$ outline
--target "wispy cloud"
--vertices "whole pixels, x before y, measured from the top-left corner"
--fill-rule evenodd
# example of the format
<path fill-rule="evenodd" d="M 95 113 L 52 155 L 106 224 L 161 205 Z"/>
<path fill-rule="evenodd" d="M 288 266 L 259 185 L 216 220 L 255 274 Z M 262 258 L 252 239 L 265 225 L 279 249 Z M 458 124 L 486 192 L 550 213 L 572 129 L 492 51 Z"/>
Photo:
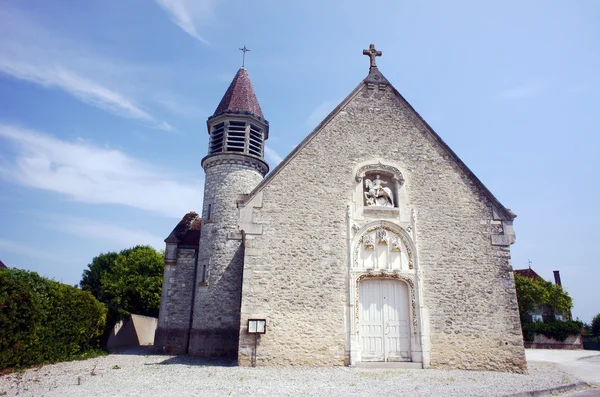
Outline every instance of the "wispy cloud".
<path fill-rule="evenodd" d="M 114 74 L 119 72 L 113 63 L 92 56 L 79 44 L 58 36 L 37 25 L 21 12 L 7 7 L 0 7 L 0 41 L 0 73 L 49 88 L 58 88 L 85 103 L 99 108 L 121 117 L 138 120 L 154 128 L 167 131 L 175 130 L 171 125 L 152 116 L 132 99 L 123 93 L 111 88 L 109 84 L 101 82 L 96 78 L 89 76 L 94 68 L 93 64 L 110 64 Z"/>
<path fill-rule="evenodd" d="M 154 96 L 153 101 L 175 115 L 186 117 L 204 118 L 204 119 L 210 115 L 208 112 L 193 104 L 193 100 L 189 98 L 185 98 L 175 94 L 167 93 L 159 93 Z"/>
<path fill-rule="evenodd" d="M 541 92 L 542 88 L 541 84 L 532 82 L 516 86 L 505 89 L 501 91 L 500 96 L 501 98 L 510 99 L 519 99 L 531 97 Z"/>
<path fill-rule="evenodd" d="M 55 253 L 49 251 L 45 249 L 32 249 L 32 245 L 8 239 L 0 238 L 0 253 L 8 253 L 20 255 L 35 259 L 59 261 L 75 263 L 75 261 L 65 258 L 63 254 Z M 4 263 L 8 266 L 15 265 L 10 263 Z"/>
<path fill-rule="evenodd" d="M 283 159 L 276 151 L 267 146 L 265 146 L 265 154 L 268 160 L 276 165 L 280 163 Z"/>
<path fill-rule="evenodd" d="M 202 196 L 200 189 L 201 183 L 158 169 L 153 165 L 137 160 L 118 150 L 95 146 L 84 141 L 72 142 L 64 141 L 42 133 L 17 126 L 0 124 L 0 138 L 12 142 L 16 148 L 16 158 L 0 162 L 0 177 L 23 185 L 55 192 L 74 200 L 87 203 L 124 205 L 154 212 L 167 216 L 178 217 L 201 204 Z"/>
<path fill-rule="evenodd" d="M 4 58 L 0 60 L 0 72 L 7 74 L 15 78 L 32 82 L 47 87 L 55 87 L 63 90 L 82 101 L 122 117 L 140 120 L 148 123 L 151 127 L 167 131 L 175 130 L 168 123 L 156 120 L 150 115 L 121 94 L 97 83 L 61 66 L 53 65 L 32 64 Z"/>
<path fill-rule="evenodd" d="M 306 122 L 309 127 L 312 128 L 316 127 L 341 101 L 339 100 L 328 100 L 321 103 L 308 117 Z"/>
<path fill-rule="evenodd" d="M 196 25 L 210 18 L 216 5 L 217 0 L 155 0 L 157 4 L 161 6 L 170 16 L 172 21 L 190 36 L 210 46 L 210 43 L 197 32 Z"/>
<path fill-rule="evenodd" d="M 137 245 L 149 245 L 157 249 L 164 249 L 164 238 L 152 234 L 144 230 L 126 227 L 111 223 L 64 215 L 55 215 L 50 217 L 51 222 L 47 226 L 52 229 L 65 232 L 74 236 L 114 243 L 121 247 L 129 247 Z"/>

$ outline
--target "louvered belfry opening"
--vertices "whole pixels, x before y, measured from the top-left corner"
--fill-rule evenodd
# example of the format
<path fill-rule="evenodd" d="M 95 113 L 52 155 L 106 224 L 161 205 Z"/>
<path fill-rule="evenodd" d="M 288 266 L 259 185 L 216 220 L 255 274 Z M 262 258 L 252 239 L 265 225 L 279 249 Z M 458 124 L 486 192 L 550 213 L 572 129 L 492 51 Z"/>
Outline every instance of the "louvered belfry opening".
<path fill-rule="evenodd" d="M 223 152 L 243 153 L 262 158 L 264 151 L 264 139 L 263 128 L 256 123 L 252 123 L 244 120 L 227 120 L 213 124 L 211 129 L 209 147 L 209 154 L 213 154 Z"/>

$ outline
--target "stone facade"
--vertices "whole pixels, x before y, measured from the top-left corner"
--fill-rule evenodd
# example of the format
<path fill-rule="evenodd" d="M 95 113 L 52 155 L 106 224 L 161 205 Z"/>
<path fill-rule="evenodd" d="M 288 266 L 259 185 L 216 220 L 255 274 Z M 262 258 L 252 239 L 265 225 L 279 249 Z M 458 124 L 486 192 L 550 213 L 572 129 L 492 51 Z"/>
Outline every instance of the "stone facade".
<path fill-rule="evenodd" d="M 504 208 L 390 84 L 374 66 L 367 77 L 264 181 L 259 163 L 249 164 L 241 158 L 218 162 L 207 168 L 205 195 L 194 298 L 189 353 L 200 355 L 236 355 L 240 365 L 353 365 L 373 358 L 365 341 L 368 304 L 364 302 L 365 286 L 381 279 L 390 291 L 404 291 L 392 296 L 401 303 L 382 302 L 382 307 L 402 306 L 385 317 L 385 338 L 393 334 L 400 346 L 381 361 L 410 361 L 424 368 L 453 368 L 523 372 L 526 368 L 509 248 L 514 241 L 513 213 Z M 176 315 L 168 290 L 178 288 L 177 276 L 165 287 L 161 309 L 168 312 L 159 328 L 174 316 L 184 318 L 184 311 Z M 267 319 L 267 333 L 260 335 L 248 334 L 248 319 Z M 175 273 L 168 267 L 164 279 Z M 389 299 L 387 292 L 377 299 Z"/>
<path fill-rule="evenodd" d="M 411 238 L 419 268 L 395 273 L 413 283 L 416 297 L 414 317 L 418 360 L 432 367 L 521 371 L 526 368 L 508 244 L 512 241 L 512 218 L 500 216 L 498 205 L 465 168 L 391 86 L 371 86 L 363 82 L 254 192 L 241 206 L 241 218 L 247 210 L 253 214 L 251 223 L 262 226 L 262 234 L 247 234 L 240 334 L 240 364 L 250 363 L 254 337 L 245 333 L 247 317 L 263 317 L 269 319 L 267 334 L 260 337 L 256 359 L 262 365 L 342 365 L 352 363 L 354 313 L 356 304 L 352 291 L 359 273 L 351 272 L 354 231 L 384 221 L 394 224 Z M 398 189 L 399 208 L 395 211 L 373 211 L 364 205 L 356 171 L 366 164 L 384 170 L 387 165 L 401 170 L 405 182 Z M 371 277 L 387 277 L 383 272 L 375 272 Z M 503 244 L 493 243 L 494 236 L 500 236 Z M 240 223 L 240 229 L 247 229 L 247 223 Z"/>
<path fill-rule="evenodd" d="M 237 201 L 245 194 L 249 193 L 264 177 L 258 170 L 261 165 L 258 161 L 253 162 L 242 155 L 218 155 L 219 161 L 209 158 L 205 159 L 204 164 L 206 172 L 204 198 L 203 225 L 199 245 L 198 268 L 196 283 L 197 287 L 195 297 L 193 319 L 189 347 L 189 354 L 205 356 L 226 356 L 237 357 L 240 314 L 241 286 L 243 273 L 244 253 L 242 242 L 242 234 L 237 227 L 238 212 Z M 207 213 L 210 204 L 212 214 Z"/>

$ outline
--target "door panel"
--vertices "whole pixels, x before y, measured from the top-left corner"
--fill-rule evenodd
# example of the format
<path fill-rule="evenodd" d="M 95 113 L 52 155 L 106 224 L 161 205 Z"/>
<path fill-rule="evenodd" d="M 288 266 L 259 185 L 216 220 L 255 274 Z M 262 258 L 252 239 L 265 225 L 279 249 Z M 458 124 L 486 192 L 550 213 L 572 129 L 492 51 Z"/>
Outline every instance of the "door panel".
<path fill-rule="evenodd" d="M 361 309 L 360 328 L 360 333 L 363 361 L 384 361 L 383 318 L 383 314 L 381 309 L 380 290 L 380 280 L 365 280 L 359 284 L 359 293 Z"/>
<path fill-rule="evenodd" d="M 363 361 L 410 361 L 410 333 L 408 305 L 408 289 L 405 283 L 394 280 L 367 279 L 362 281 L 359 285 L 360 316 L 359 320 L 360 324 L 359 328 Z"/>

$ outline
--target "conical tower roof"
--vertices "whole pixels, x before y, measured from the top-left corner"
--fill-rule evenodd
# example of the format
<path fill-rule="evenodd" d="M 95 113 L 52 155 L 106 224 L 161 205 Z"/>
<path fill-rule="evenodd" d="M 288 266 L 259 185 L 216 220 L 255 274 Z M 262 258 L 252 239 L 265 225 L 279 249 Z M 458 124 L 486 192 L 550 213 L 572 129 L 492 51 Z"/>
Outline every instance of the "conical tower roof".
<path fill-rule="evenodd" d="M 212 118 L 224 113 L 251 113 L 264 120 L 264 117 L 253 88 L 248 74 L 245 68 L 241 67 L 238 71 L 215 111 Z"/>

